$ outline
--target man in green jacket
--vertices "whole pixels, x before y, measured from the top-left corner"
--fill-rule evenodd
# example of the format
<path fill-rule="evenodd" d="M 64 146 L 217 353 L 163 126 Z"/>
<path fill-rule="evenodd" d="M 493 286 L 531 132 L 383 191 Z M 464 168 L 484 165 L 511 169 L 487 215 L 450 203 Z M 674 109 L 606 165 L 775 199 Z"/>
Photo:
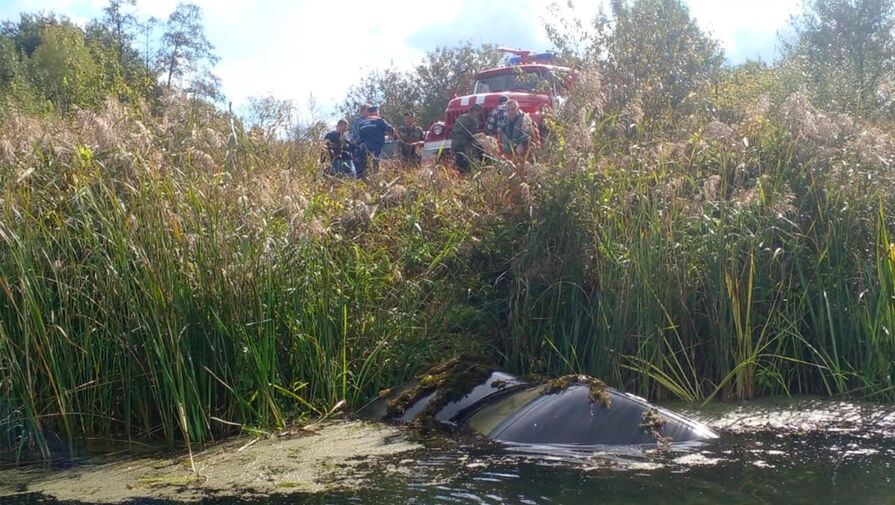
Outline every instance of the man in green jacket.
<path fill-rule="evenodd" d="M 529 115 L 521 111 L 516 100 L 509 100 L 506 104 L 507 118 L 507 122 L 499 128 L 502 142 L 502 152 L 514 159 L 526 160 L 528 158 L 533 141 L 536 137 L 535 130 L 536 127 Z"/>
<path fill-rule="evenodd" d="M 400 138 L 399 159 L 405 167 L 416 167 L 420 166 L 421 159 L 419 151 L 419 147 L 423 145 L 425 134 L 423 130 L 416 123 L 415 114 L 411 111 L 404 112 L 404 126 L 398 127 Z"/>
<path fill-rule="evenodd" d="M 482 158 L 482 148 L 475 139 L 474 134 L 479 131 L 484 108 L 479 104 L 473 104 L 468 112 L 458 117 L 453 126 L 451 134 L 451 148 L 454 154 L 454 162 L 459 171 L 463 173 L 469 172 L 471 168 L 471 162 L 480 162 Z"/>

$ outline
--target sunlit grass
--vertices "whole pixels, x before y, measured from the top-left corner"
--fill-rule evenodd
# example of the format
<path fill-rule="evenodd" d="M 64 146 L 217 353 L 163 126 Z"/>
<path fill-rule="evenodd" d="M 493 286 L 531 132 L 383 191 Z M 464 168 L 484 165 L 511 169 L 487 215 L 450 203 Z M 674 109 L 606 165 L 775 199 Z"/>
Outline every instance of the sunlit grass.
<path fill-rule="evenodd" d="M 84 112 L 75 119 L 14 117 L 2 131 L 4 147 L 0 176 L 0 443 L 17 453 L 77 450 L 87 437 L 193 443 L 208 441 L 240 429 L 269 431 L 310 416 L 326 415 L 343 400 L 355 408 L 411 375 L 420 364 L 470 350 L 491 355 L 498 364 L 523 373 L 590 373 L 615 386 L 658 399 L 671 396 L 693 401 L 803 392 L 895 398 L 895 254 L 890 241 L 895 183 L 848 135 L 816 138 L 800 132 L 802 118 L 785 116 L 686 133 L 617 128 L 612 113 L 598 121 L 586 146 L 564 139 L 575 132 L 557 128 L 558 141 L 543 153 L 541 164 L 521 170 L 496 166 L 464 180 L 442 167 L 380 172 L 363 183 L 321 176 L 314 145 L 253 138 L 211 111 L 175 101 L 157 124 L 111 103 L 100 119 Z"/>

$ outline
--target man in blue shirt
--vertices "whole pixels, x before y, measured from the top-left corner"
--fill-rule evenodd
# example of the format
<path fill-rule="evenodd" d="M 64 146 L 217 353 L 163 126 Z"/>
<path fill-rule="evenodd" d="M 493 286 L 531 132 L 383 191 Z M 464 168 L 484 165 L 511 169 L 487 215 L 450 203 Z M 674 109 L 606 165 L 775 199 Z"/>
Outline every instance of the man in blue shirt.
<path fill-rule="evenodd" d="M 362 176 L 367 165 L 367 155 L 372 156 L 373 164 L 373 169 L 377 170 L 379 166 L 379 157 L 385 142 L 385 134 L 395 135 L 395 129 L 382 118 L 378 115 L 378 106 L 370 106 L 368 109 L 368 115 L 360 121 L 358 127 L 359 141 L 364 153 L 364 158 L 363 163 L 358 169 L 357 175 Z"/>
<path fill-rule="evenodd" d="M 353 119 L 350 126 L 349 135 L 349 140 L 354 143 L 359 143 L 359 131 L 358 131 L 360 122 L 364 120 L 368 116 L 368 112 L 370 105 L 366 103 L 359 105 L 358 116 Z"/>

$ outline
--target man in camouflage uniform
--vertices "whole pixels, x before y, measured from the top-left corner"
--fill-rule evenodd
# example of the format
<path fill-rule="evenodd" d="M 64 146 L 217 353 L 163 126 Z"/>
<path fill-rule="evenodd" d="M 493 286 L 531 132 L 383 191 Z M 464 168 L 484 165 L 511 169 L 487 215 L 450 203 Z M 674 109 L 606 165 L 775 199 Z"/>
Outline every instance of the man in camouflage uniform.
<path fill-rule="evenodd" d="M 453 126 L 451 133 L 451 149 L 454 154 L 454 161 L 455 165 L 460 172 L 465 173 L 469 172 L 471 168 L 471 162 L 479 163 L 482 159 L 482 148 L 473 135 L 480 130 L 480 123 L 484 112 L 482 106 L 478 104 L 473 104 L 468 112 L 458 117 Z"/>
<path fill-rule="evenodd" d="M 404 125 L 398 128 L 400 141 L 398 155 L 402 165 L 409 167 L 419 167 L 422 159 L 418 148 L 423 145 L 425 136 L 423 131 L 415 122 L 415 116 L 412 110 L 404 113 Z"/>
<path fill-rule="evenodd" d="M 518 102 L 514 100 L 510 100 L 506 103 L 507 121 L 499 130 L 502 142 L 502 152 L 515 160 L 523 160 L 530 161 L 532 146 L 538 142 L 537 128 L 528 114 L 520 110 Z"/>

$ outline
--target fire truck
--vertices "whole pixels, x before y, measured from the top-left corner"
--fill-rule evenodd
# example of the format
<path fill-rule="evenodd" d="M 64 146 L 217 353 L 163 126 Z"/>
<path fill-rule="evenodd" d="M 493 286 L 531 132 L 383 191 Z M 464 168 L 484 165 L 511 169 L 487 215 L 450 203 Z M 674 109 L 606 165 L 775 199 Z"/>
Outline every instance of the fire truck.
<path fill-rule="evenodd" d="M 484 109 L 483 123 L 493 109 L 498 106 L 500 97 L 504 95 L 518 102 L 521 111 L 528 113 L 543 132 L 542 118 L 560 102 L 574 79 L 574 72 L 569 68 L 556 64 L 556 58 L 550 53 L 533 54 L 529 51 L 515 49 L 499 48 L 503 51 L 512 54 L 504 66 L 485 70 L 475 74 L 472 89 L 472 94 L 454 97 L 448 104 L 443 119 L 432 124 L 427 132 L 422 152 L 423 160 L 435 160 L 451 152 L 451 130 L 457 118 L 468 110 L 474 104 L 480 104 Z"/>

